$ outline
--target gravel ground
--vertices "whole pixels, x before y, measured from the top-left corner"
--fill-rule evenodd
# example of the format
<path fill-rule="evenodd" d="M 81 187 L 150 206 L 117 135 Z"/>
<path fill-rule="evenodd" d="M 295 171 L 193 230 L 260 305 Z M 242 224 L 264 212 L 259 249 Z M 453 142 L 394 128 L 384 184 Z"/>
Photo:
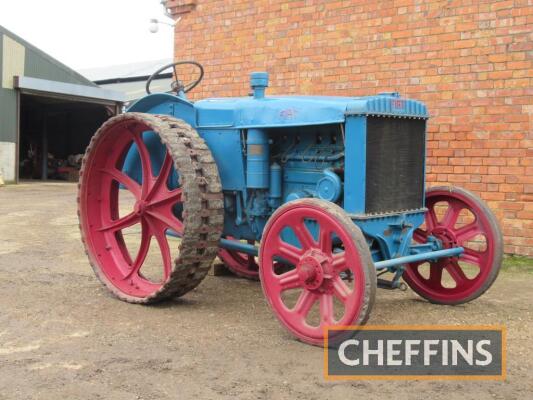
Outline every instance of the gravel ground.
<path fill-rule="evenodd" d="M 76 185 L 67 183 L 25 183 L 0 188 L 0 379 L 0 399 L 303 399 L 393 398 L 398 399 L 532 399 L 533 339 L 533 274 L 519 271 L 503 272 L 489 292 L 473 303 L 454 307 L 431 305 L 410 292 L 380 290 L 369 324 L 502 324 L 508 327 L 508 376 L 506 381 L 380 381 L 326 382 L 323 377 L 323 350 L 296 342 L 280 327 L 268 308 L 258 283 L 230 277 L 208 276 L 198 288 L 180 299 L 153 306 L 134 306 L 115 300 L 106 292 L 93 275 L 80 243 L 75 207 Z"/>

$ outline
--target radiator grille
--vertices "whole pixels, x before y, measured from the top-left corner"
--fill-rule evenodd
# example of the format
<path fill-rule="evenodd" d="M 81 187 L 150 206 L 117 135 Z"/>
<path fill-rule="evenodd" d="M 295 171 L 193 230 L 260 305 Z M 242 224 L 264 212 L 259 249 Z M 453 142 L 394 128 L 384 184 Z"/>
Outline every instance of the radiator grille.
<path fill-rule="evenodd" d="M 366 213 L 380 213 L 421 208 L 423 206 L 424 184 L 425 120 L 415 119 L 405 119 L 386 117 L 368 117 L 367 122 L 366 177 Z"/>

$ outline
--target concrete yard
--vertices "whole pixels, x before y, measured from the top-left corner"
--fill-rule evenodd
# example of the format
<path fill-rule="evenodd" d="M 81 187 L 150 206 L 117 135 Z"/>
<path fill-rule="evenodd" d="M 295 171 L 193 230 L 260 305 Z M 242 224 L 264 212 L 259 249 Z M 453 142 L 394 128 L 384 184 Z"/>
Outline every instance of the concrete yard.
<path fill-rule="evenodd" d="M 533 268 L 504 270 L 489 293 L 469 304 L 455 307 L 431 305 L 410 291 L 404 292 L 379 290 L 369 324 L 504 324 L 508 330 L 508 375 L 506 381 L 372 381 L 326 382 L 323 377 L 323 350 L 294 341 L 279 325 L 264 300 L 259 283 L 231 277 L 208 276 L 198 288 L 182 298 L 155 306 L 136 306 L 119 301 L 110 296 L 93 274 L 81 244 L 76 213 L 76 185 L 71 183 L 24 183 L 0 188 L 0 399 L 303 399 L 372 399 L 376 398 L 413 399 L 533 399 Z"/>

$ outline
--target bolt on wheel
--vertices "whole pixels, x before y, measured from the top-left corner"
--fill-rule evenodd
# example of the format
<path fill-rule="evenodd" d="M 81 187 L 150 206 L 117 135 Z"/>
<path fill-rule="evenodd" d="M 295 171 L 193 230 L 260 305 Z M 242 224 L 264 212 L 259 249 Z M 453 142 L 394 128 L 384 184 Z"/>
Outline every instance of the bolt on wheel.
<path fill-rule="evenodd" d="M 472 300 L 483 294 L 494 282 L 500 269 L 503 255 L 503 244 L 502 235 L 495 216 L 482 200 L 467 190 L 455 187 L 433 187 L 426 192 L 426 204 L 427 210 L 424 225 L 415 231 L 413 238 L 417 243 L 426 243 L 429 236 L 438 239 L 444 248 L 463 247 L 466 251 L 459 257 L 448 257 L 433 261 L 425 261 L 408 264 L 403 276 L 404 280 L 416 293 L 432 302 L 442 304 L 461 304 Z"/>
<path fill-rule="evenodd" d="M 310 344 L 319 345 L 323 344 L 325 326 L 361 325 L 366 322 L 373 304 L 376 290 L 376 273 L 366 241 L 361 231 L 341 208 L 334 204 L 323 200 L 313 199 L 302 199 L 289 202 L 277 209 L 268 222 L 265 228 L 259 254 L 261 283 L 265 295 L 273 311 L 282 324 L 299 339 Z M 351 279 L 342 279 L 348 275 Z"/>

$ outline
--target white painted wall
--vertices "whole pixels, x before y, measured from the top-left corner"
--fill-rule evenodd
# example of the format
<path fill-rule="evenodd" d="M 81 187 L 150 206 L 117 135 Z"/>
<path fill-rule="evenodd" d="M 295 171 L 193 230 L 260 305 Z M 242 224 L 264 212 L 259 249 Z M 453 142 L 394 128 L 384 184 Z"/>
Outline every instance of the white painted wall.
<path fill-rule="evenodd" d="M 0 142 L 0 172 L 5 182 L 14 182 L 16 178 L 16 144 L 11 142 Z"/>

